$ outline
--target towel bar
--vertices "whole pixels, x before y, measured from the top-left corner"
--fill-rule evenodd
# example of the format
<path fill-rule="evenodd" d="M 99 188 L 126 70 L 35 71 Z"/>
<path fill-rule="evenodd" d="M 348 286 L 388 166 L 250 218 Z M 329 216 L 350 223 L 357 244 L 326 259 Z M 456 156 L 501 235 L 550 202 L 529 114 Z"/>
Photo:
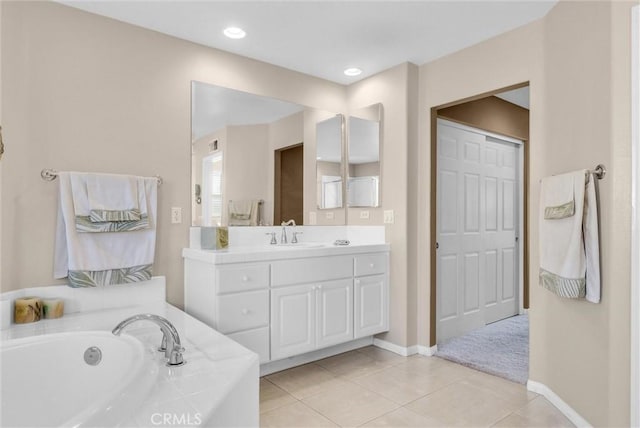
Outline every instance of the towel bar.
<path fill-rule="evenodd" d="M 602 164 L 598 164 L 594 170 L 590 170 L 589 172 L 593 173 L 599 180 L 603 179 L 606 174 L 606 167 Z"/>
<path fill-rule="evenodd" d="M 58 176 L 58 172 L 56 170 L 50 169 L 43 169 L 41 172 L 41 178 L 46 181 L 51 181 L 55 180 Z M 162 185 L 163 184 L 163 180 L 161 176 L 157 175 L 154 177 L 158 180 L 158 185 Z"/>

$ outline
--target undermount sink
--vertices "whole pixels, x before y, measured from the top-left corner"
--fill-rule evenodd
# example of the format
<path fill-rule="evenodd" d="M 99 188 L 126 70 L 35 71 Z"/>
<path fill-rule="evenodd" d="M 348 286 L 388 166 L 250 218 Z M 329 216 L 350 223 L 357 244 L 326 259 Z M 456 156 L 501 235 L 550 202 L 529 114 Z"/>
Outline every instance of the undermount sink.
<path fill-rule="evenodd" d="M 286 249 L 299 248 L 303 249 L 316 248 L 324 247 L 326 245 L 321 243 L 307 242 L 301 242 L 297 243 L 281 243 L 273 245 L 269 245 L 268 248 L 275 249 Z"/>

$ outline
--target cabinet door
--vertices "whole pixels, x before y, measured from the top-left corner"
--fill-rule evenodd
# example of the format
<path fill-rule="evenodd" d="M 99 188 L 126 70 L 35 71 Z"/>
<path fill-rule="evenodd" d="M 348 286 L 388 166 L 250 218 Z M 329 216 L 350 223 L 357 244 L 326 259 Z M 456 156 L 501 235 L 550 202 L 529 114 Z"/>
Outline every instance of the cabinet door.
<path fill-rule="evenodd" d="M 373 275 L 375 276 L 360 277 L 355 279 L 355 286 L 354 290 L 355 298 L 355 339 L 376 334 L 381 332 L 388 331 L 388 289 L 386 275 Z"/>
<path fill-rule="evenodd" d="M 348 341 L 353 339 L 353 283 L 351 279 L 321 283 L 316 287 L 317 328 L 317 348 L 330 346 Z"/>
<path fill-rule="evenodd" d="M 316 314 L 315 292 L 316 285 L 303 285 L 271 289 L 271 359 L 274 360 L 310 351 L 315 348 Z"/>

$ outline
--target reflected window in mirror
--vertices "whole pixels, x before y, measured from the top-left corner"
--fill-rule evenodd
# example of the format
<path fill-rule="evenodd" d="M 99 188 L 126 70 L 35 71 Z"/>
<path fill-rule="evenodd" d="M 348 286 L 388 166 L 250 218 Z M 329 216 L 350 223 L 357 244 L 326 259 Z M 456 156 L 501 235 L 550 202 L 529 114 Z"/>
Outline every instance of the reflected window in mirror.
<path fill-rule="evenodd" d="M 380 189 L 381 185 L 380 178 L 381 126 L 381 104 L 375 104 L 366 108 L 356 111 L 349 117 L 348 126 L 348 165 L 347 194 L 347 207 L 380 207 Z"/>
<path fill-rule="evenodd" d="M 202 169 L 203 173 L 202 180 L 203 186 L 201 198 L 203 217 L 203 226 L 221 226 L 223 222 L 223 156 L 222 151 L 203 158 L 203 162 Z"/>

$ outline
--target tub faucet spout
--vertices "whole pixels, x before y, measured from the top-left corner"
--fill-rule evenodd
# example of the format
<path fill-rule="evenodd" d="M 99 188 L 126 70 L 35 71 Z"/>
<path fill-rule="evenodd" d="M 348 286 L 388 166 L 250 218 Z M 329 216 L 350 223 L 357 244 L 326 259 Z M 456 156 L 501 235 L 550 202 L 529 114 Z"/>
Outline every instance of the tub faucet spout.
<path fill-rule="evenodd" d="M 158 325 L 163 333 L 163 337 L 162 344 L 159 350 L 164 351 L 168 366 L 179 366 L 186 363 L 183 357 L 183 353 L 185 349 L 181 346 L 181 341 L 178 333 L 174 326 L 167 319 L 157 315 L 151 314 L 139 314 L 130 317 L 119 323 L 112 331 L 113 334 L 119 336 L 125 327 L 137 321 L 141 321 L 146 320 Z"/>

